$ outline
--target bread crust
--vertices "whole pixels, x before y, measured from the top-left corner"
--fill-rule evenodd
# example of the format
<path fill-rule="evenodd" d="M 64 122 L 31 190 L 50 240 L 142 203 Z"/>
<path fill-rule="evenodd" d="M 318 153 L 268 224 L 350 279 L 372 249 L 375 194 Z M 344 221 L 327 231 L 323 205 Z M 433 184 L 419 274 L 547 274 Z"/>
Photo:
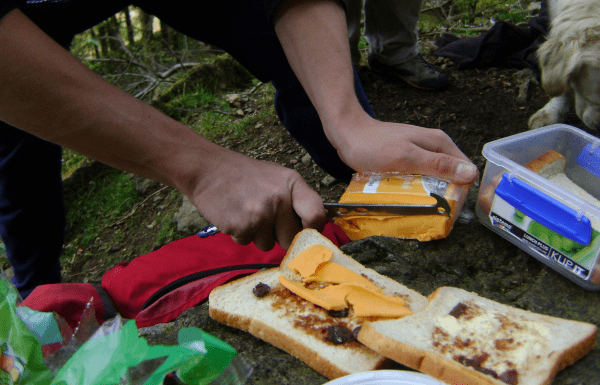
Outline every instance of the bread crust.
<path fill-rule="evenodd" d="M 408 343 L 402 342 L 384 334 L 376 328 L 376 322 L 368 322 L 363 325 L 358 336 L 359 340 L 374 350 L 402 364 L 441 380 L 449 384 L 472 385 L 506 385 L 505 383 L 492 377 L 444 356 L 432 350 L 418 348 Z M 554 359 L 554 364 L 548 372 L 546 377 L 535 383 L 535 385 L 549 385 L 559 371 L 574 363 L 589 353 L 595 345 L 596 335 L 596 327 L 590 328 L 591 325 L 575 321 L 567 321 L 535 313 L 530 313 L 542 321 L 563 322 L 571 322 L 572 328 L 576 324 L 586 325 L 592 332 L 562 352 L 556 357 L 552 357 L 553 351 L 547 359 Z M 422 312 L 426 312 L 429 308 L 433 309 L 436 305 L 433 300 L 444 290 L 461 290 L 441 287 L 429 295 L 430 303 Z M 517 311 L 529 313 L 531 312 L 519 309 L 514 309 Z M 413 316 L 407 316 L 404 321 L 408 320 Z M 415 338 L 424 337 L 415 335 Z M 397 325 L 401 327 L 405 325 Z"/>
<path fill-rule="evenodd" d="M 524 167 L 536 173 L 541 174 L 545 173 L 543 168 L 552 167 L 554 162 L 559 162 L 556 164 L 557 170 L 564 170 L 565 159 L 563 155 L 554 150 L 550 150 L 528 163 Z"/>

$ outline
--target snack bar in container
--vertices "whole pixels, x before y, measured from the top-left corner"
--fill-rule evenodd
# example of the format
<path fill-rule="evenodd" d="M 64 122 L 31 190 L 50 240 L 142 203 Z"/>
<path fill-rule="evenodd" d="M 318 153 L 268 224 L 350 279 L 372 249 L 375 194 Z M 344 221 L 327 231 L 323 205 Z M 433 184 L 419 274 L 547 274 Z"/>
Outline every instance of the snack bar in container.
<path fill-rule="evenodd" d="M 522 133 L 488 143 L 483 148 L 483 155 L 487 161 L 476 205 L 476 214 L 481 222 L 495 232 L 559 273 L 588 290 L 600 291 L 600 204 L 600 139 L 572 126 L 558 124 Z M 562 155 L 565 161 L 563 175 L 572 185 L 554 182 L 523 166 L 548 152 L 553 150 Z M 577 193 L 570 187 L 574 184 L 578 186 Z"/>

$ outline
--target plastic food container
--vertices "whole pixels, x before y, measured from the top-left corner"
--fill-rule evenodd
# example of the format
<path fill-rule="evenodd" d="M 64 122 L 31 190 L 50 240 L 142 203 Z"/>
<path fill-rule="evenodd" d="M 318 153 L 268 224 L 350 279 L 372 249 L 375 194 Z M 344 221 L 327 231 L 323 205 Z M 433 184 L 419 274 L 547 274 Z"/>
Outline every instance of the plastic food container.
<path fill-rule="evenodd" d="M 600 290 L 600 206 L 576 195 L 566 188 L 539 175 L 522 166 L 553 149 L 563 155 L 566 163 L 564 173 L 570 180 L 596 199 L 600 199 L 600 139 L 574 127 L 558 124 L 522 133 L 488 143 L 483 148 L 482 152 L 487 161 L 476 205 L 476 213 L 480 221 L 492 230 L 545 264 L 584 288 L 594 291 Z"/>

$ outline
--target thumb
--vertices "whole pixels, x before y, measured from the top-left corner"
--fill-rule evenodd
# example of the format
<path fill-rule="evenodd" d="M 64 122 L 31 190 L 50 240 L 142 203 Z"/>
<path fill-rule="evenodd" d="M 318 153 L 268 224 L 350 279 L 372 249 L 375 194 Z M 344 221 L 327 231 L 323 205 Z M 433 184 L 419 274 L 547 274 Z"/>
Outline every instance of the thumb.
<path fill-rule="evenodd" d="M 456 184 L 469 184 L 475 182 L 479 176 L 479 172 L 476 166 L 467 160 L 458 158 L 447 154 L 423 151 L 420 162 L 416 165 L 416 172 L 422 174 L 447 179 Z"/>
<path fill-rule="evenodd" d="M 300 219 L 303 228 L 312 228 L 321 232 L 327 222 L 326 211 L 324 207 L 322 199 L 318 193 L 313 190 L 310 186 L 303 181 L 302 181 L 293 185 L 292 194 L 292 204 L 294 210 Z"/>

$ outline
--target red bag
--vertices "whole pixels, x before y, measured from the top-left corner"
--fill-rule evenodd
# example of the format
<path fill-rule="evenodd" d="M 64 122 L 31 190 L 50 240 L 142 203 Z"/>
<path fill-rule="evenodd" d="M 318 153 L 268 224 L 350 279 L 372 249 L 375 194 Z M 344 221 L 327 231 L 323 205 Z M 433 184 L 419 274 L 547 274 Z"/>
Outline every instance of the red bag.
<path fill-rule="evenodd" d="M 194 235 L 170 243 L 154 251 L 136 258 L 130 263 L 120 263 L 103 276 L 101 288 L 90 284 L 64 283 L 38 286 L 21 304 L 35 310 L 58 313 L 75 329 L 86 306 L 93 297 L 96 318 L 99 324 L 115 316 L 117 312 L 127 319 L 135 319 L 138 327 L 145 327 L 160 323 L 172 321 L 185 310 L 199 304 L 207 298 L 213 288 L 239 277 L 253 273 L 263 268 L 278 267 L 286 252 L 278 244 L 269 252 L 262 251 L 253 244 L 243 246 L 233 242 L 230 236 L 220 233 L 203 238 Z M 322 234 L 339 247 L 350 241 L 343 231 L 332 223 L 328 223 Z"/>
<path fill-rule="evenodd" d="M 259 249 L 252 243 L 248 245 L 240 245 L 234 242 L 229 235 L 218 233 L 205 238 L 194 235 L 168 244 L 155 251 L 136 258 L 130 263 L 120 263 L 103 276 L 102 287 L 112 299 L 121 315 L 129 319 L 135 319 L 138 327 L 144 327 L 173 320 L 185 310 L 198 304 L 207 298 L 212 289 L 235 278 L 253 273 L 263 268 L 278 267 L 286 252 L 278 244 L 270 251 L 266 252 Z M 328 222 L 322 234 L 339 247 L 350 241 L 338 226 Z"/>
<path fill-rule="evenodd" d="M 61 283 L 57 284 L 49 284 L 37 286 L 19 305 L 43 312 L 54 312 L 64 318 L 73 330 L 77 327 L 87 304 L 92 300 L 98 324 L 102 324 L 105 320 L 115 317 L 117 315 L 117 311 L 107 293 L 100 287 L 91 284 L 79 283 Z"/>

